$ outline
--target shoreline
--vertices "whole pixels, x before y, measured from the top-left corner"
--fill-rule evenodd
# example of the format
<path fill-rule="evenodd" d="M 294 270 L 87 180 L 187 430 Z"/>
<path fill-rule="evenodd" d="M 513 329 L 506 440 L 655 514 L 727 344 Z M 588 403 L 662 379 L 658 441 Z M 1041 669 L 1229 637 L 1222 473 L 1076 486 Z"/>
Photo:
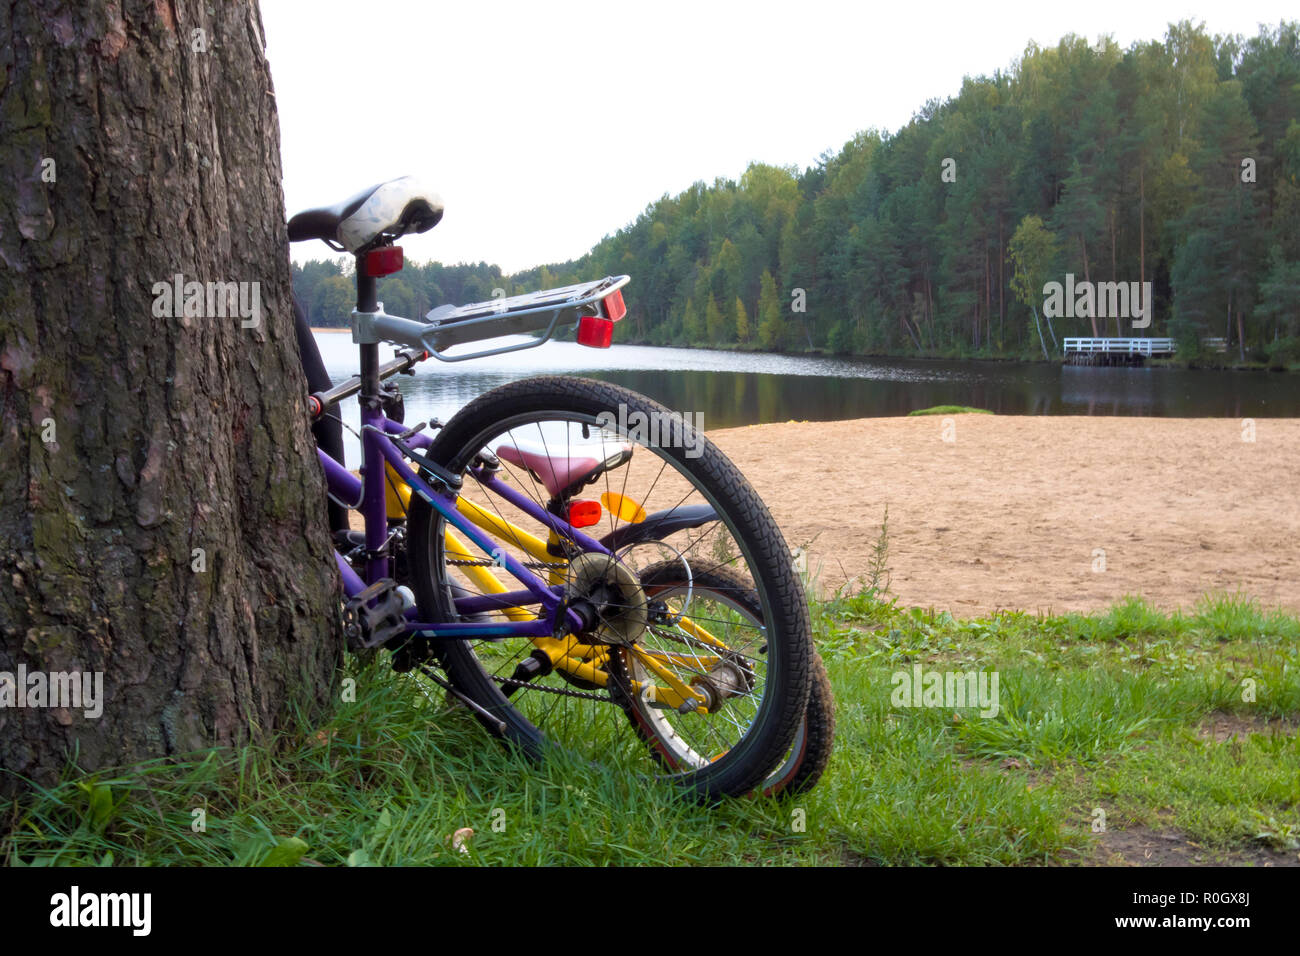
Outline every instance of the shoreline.
<path fill-rule="evenodd" d="M 664 345 L 638 340 L 629 340 L 614 343 L 631 347 L 668 348 L 695 351 L 720 351 L 740 354 L 771 355 L 793 358 L 813 358 L 846 360 L 912 360 L 934 362 L 981 362 L 1064 366 L 1067 362 L 1060 358 L 1043 359 L 1037 355 L 984 355 L 889 353 L 838 353 L 825 349 L 786 351 L 774 351 L 748 347 L 735 342 L 711 345 Z M 1200 364 L 1195 361 L 1160 358 L 1135 367 L 1162 368 L 1196 371 L 1267 372 L 1282 374 L 1300 373 L 1300 363 L 1279 367 L 1260 362 L 1252 362 L 1217 365 Z"/>
<path fill-rule="evenodd" d="M 795 351 L 774 351 L 743 347 L 735 343 L 712 345 L 659 345 L 645 341 L 621 341 L 614 344 L 636 348 L 665 348 L 695 351 L 717 351 L 747 355 L 771 355 L 789 358 L 834 359 L 849 361 L 887 361 L 910 360 L 926 362 L 985 362 L 997 364 L 1065 365 L 1062 359 L 1044 359 L 1032 356 L 980 355 L 973 356 L 929 354 L 855 353 L 835 353 L 824 349 Z M 1273 367 L 1261 363 L 1206 365 L 1171 359 L 1155 359 L 1140 367 L 1155 369 L 1173 369 L 1191 371 L 1237 372 L 1266 372 L 1286 375 L 1300 373 L 1300 365 Z M 337 333 L 350 332 L 350 327 L 311 327 L 312 333 Z"/>

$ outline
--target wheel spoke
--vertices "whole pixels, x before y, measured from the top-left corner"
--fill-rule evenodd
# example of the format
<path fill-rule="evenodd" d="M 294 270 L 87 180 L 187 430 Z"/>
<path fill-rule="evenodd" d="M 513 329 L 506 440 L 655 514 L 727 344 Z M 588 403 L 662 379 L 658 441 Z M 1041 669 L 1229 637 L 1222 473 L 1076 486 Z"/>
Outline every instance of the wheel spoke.
<path fill-rule="evenodd" d="M 726 461 L 706 442 L 701 460 L 684 460 L 605 426 L 610 398 L 592 399 L 588 411 L 571 410 L 573 386 L 549 379 L 552 398 L 523 401 L 523 386 L 504 386 L 474 402 L 441 430 L 433 448 L 440 464 L 472 479 L 464 483 L 481 515 L 471 521 L 563 593 L 565 604 L 587 620 L 577 636 L 558 631 L 555 638 L 504 638 L 445 643 L 438 651 L 454 686 L 507 722 L 507 736 L 533 749 L 547 742 L 587 759 L 626 761 L 629 768 L 692 779 L 702 772 L 741 783 L 776 764 L 793 730 L 775 726 L 773 714 L 790 712 L 778 703 L 765 707 L 770 695 L 802 692 L 787 675 L 779 687 L 768 683 L 769 636 L 782 635 L 776 654 L 806 654 L 806 610 L 761 598 L 762 584 L 789 568 L 750 566 L 753 554 L 789 561 L 784 551 L 756 544 L 755 534 L 776 535 L 775 529 L 755 531 L 754 509 L 703 490 L 735 485 L 735 477 L 717 478 Z M 554 500 L 552 489 L 568 485 L 582 499 L 580 461 L 596 461 L 588 486 L 602 490 L 607 533 L 616 534 L 643 512 L 668 514 L 705 504 L 717 512 L 717 520 L 623 547 L 599 560 L 582 552 L 574 538 L 512 505 L 468 469 L 478 449 L 491 449 L 501 463 L 497 478 L 545 513 L 567 516 L 570 498 Z M 478 545 L 443 537 L 443 523 L 419 497 L 412 499 L 412 527 L 428 538 L 411 548 L 431 584 L 416 587 L 424 605 L 452 580 L 474 597 L 497 593 L 494 568 L 484 575 L 469 565 L 486 566 Z M 528 609 L 498 608 L 478 613 L 493 622 L 548 613 L 534 601 Z M 612 386 L 585 383 L 591 394 L 615 395 L 635 407 L 639 399 Z M 730 759 L 738 744 L 761 730 L 764 740 Z M 514 389 L 519 402 L 487 402 Z M 539 549 L 549 540 L 550 561 L 541 560 Z M 769 620 L 769 606 L 787 617 Z M 680 704 L 693 701 L 697 706 L 681 714 Z M 793 664 L 778 673 L 801 673 Z"/>

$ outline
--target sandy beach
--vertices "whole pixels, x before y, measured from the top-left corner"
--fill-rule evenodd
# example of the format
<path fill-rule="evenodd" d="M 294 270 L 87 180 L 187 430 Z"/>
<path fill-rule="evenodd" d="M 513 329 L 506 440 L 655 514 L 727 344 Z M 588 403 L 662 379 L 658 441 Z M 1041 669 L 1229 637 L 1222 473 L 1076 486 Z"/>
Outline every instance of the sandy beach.
<path fill-rule="evenodd" d="M 950 418 L 952 441 L 944 441 L 944 418 L 922 417 L 760 425 L 710 432 L 711 437 L 738 464 L 768 504 L 792 547 L 809 543 L 809 566 L 829 588 L 864 572 L 887 503 L 892 589 L 904 605 L 932 606 L 964 616 L 1004 608 L 1063 611 L 1100 609 L 1128 594 L 1140 594 L 1162 608 L 1189 607 L 1206 591 L 1243 590 L 1267 604 L 1300 609 L 1300 419 L 1257 419 L 1253 442 L 1244 441 L 1242 420 L 961 415 Z"/>
<path fill-rule="evenodd" d="M 1300 610 L 1300 419 L 1255 419 L 1255 441 L 1244 441 L 1241 419 L 957 415 L 949 417 L 951 441 L 944 441 L 946 418 L 934 416 L 768 424 L 712 431 L 708 435 L 738 465 L 769 507 L 792 548 L 804 546 L 821 593 L 866 574 L 887 504 L 890 588 L 904 606 L 933 607 L 966 617 L 1005 608 L 1054 612 L 1102 609 L 1128 595 L 1140 595 L 1163 609 L 1190 608 L 1205 593 L 1243 591 L 1267 605 Z"/>

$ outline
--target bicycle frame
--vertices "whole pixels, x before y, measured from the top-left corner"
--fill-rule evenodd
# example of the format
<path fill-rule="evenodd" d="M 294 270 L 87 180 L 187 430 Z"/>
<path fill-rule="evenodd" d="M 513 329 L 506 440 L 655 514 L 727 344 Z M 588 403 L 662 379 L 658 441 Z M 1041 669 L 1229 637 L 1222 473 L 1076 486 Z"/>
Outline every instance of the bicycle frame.
<path fill-rule="evenodd" d="M 523 586 L 523 591 L 456 599 L 456 611 L 466 614 L 539 603 L 543 611 L 533 620 L 495 624 L 411 622 L 409 632 L 435 638 L 458 639 L 477 636 L 552 637 L 560 623 L 555 616 L 563 601 L 560 589 L 542 580 L 511 555 L 503 552 L 458 506 L 456 493 L 435 487 L 410 468 L 387 434 L 404 430 L 401 425 L 386 418 L 381 411 L 362 407 L 362 478 L 358 478 L 323 451 L 318 450 L 331 496 L 350 505 L 359 504 L 365 527 L 366 560 L 364 577 L 356 573 L 338 551 L 334 552 L 349 597 L 355 597 L 368 586 L 388 576 L 389 562 L 384 550 L 389 538 L 385 492 L 387 477 L 383 464 L 391 465 L 395 473 L 444 517 L 447 523 L 484 552 L 496 556 L 495 560 Z M 611 555 L 607 548 L 491 476 L 481 479 L 481 486 L 500 494 L 507 502 L 588 550 Z M 565 629 L 581 629 L 582 621 L 573 611 L 566 611 Z"/>
<path fill-rule="evenodd" d="M 357 256 L 358 301 L 353 316 L 353 338 L 361 347 L 361 374 L 344 384 L 310 397 L 314 418 L 356 393 L 360 401 L 362 462 L 360 479 L 322 450 L 317 450 L 331 498 L 362 515 L 366 558 L 360 575 L 337 549 L 334 556 L 348 597 L 354 599 L 389 575 L 388 545 L 391 535 L 386 492 L 391 472 L 444 517 L 447 552 L 464 557 L 474 557 L 453 533 L 457 531 L 523 586 L 510 591 L 485 566 L 468 569 L 484 593 L 453 598 L 455 611 L 461 617 L 494 611 L 503 611 L 506 621 L 440 623 L 419 621 L 417 608 L 405 611 L 405 629 L 387 640 L 419 637 L 440 642 L 476 638 L 525 638 L 552 659 L 553 666 L 603 686 L 609 677 L 600 666 L 608 649 L 577 639 L 584 626 L 580 614 L 564 606 L 564 584 L 553 572 L 548 583 L 498 546 L 490 535 L 515 544 L 536 561 L 554 560 L 545 542 L 462 497 L 432 469 L 410 467 L 407 455 L 414 450 L 428 451 L 430 439 L 385 416 L 379 382 L 430 357 L 456 362 L 437 354 L 438 349 L 491 336 L 544 329 L 544 337 L 534 342 L 477 352 L 471 358 L 542 344 L 554 334 L 562 311 L 581 316 L 581 308 L 596 300 L 591 288 L 606 296 L 626 282 L 626 277 L 577 289 L 589 295 L 539 307 L 532 302 L 503 315 L 494 305 L 461 307 L 462 321 L 448 329 L 446 319 L 425 325 L 385 314 L 375 297 L 375 276 L 367 274 L 365 257 Z M 566 538 L 585 552 L 614 556 L 614 549 L 640 537 L 652 537 L 717 519 L 710 507 L 648 517 L 635 535 L 613 533 L 607 542 L 596 540 L 483 469 L 469 469 L 477 485 L 545 526 L 554 539 Z M 704 714 L 703 699 L 663 665 L 681 663 L 673 656 L 632 647 L 630 651 L 668 687 L 632 680 L 632 692 L 676 709 L 690 704 Z M 425 347 L 422 352 L 408 352 L 381 367 L 377 358 L 380 339 Z M 682 620 L 696 639 L 725 653 L 728 646 L 692 621 Z M 615 320 L 598 314 L 581 317 L 611 324 Z M 584 331 L 580 322 L 579 341 L 583 343 Z M 599 325 L 593 340 L 601 342 Z M 537 605 L 537 614 L 524 609 Z"/>
<path fill-rule="evenodd" d="M 412 470 L 391 436 L 404 435 L 407 429 L 383 415 L 380 379 L 432 356 L 448 361 L 440 352 L 451 345 L 508 334 L 544 330 L 543 337 L 532 342 L 455 357 L 459 360 L 542 344 L 553 335 L 563 316 L 579 323 L 579 341 L 607 347 L 610 327 L 624 312 L 620 290 L 627 277 L 528 296 L 521 307 L 510 309 L 495 302 L 431 313 L 429 322 L 421 323 L 387 315 L 377 297 L 377 277 L 401 270 L 401 247 L 384 246 L 356 256 L 356 306 L 352 316 L 353 340 L 360 345 L 361 375 L 328 393 L 310 396 L 314 418 L 347 397 L 358 394 L 361 411 L 362 478 L 358 478 L 318 448 L 330 495 L 363 515 L 366 557 L 364 573 L 359 576 L 336 549 L 335 559 L 350 599 L 389 575 L 385 462 L 413 490 L 486 554 L 499 555 L 500 564 L 523 585 L 523 590 L 498 596 L 497 609 L 504 600 L 540 605 L 542 611 L 532 620 L 501 624 L 420 622 L 409 612 L 407 634 L 443 640 L 485 636 L 549 637 L 564 630 L 581 629 L 582 619 L 570 609 L 561 623 L 558 616 L 563 599 L 559 589 L 544 582 L 513 557 L 493 548 L 493 543 L 458 510 L 454 489 L 436 487 Z M 566 536 L 586 549 L 610 555 L 610 550 L 489 476 L 482 483 L 557 533 Z M 387 339 L 424 350 L 422 355 L 408 353 L 402 360 L 379 367 L 378 343 Z M 413 435 L 413 446 L 428 449 L 428 437 Z M 470 613 L 485 608 L 458 604 L 457 612 Z"/>

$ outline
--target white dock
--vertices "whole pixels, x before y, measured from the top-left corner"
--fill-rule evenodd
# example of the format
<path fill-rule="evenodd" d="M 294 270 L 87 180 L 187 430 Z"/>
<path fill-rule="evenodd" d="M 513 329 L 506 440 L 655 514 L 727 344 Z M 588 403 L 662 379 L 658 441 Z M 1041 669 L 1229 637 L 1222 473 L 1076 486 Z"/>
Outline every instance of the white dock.
<path fill-rule="evenodd" d="M 1156 356 L 1171 356 L 1177 351 L 1173 338 L 1135 337 L 1130 338 L 1108 337 L 1066 337 L 1063 341 L 1064 360 L 1070 364 L 1141 364 L 1145 358 Z"/>

